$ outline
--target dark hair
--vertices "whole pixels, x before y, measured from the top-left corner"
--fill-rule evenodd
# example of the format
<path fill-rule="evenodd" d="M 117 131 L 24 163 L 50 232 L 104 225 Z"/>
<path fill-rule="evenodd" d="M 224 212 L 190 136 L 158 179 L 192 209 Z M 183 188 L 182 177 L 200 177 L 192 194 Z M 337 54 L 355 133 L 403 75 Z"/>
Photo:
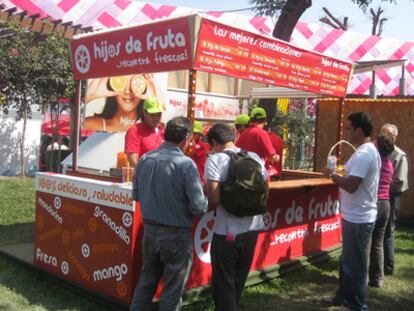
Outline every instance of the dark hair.
<path fill-rule="evenodd" d="M 179 143 L 183 140 L 191 135 L 193 131 L 193 126 L 189 120 L 187 118 L 183 117 L 176 117 L 167 122 L 167 124 L 164 133 L 164 137 L 166 141 L 174 143 Z"/>
<path fill-rule="evenodd" d="M 114 96 L 110 96 L 112 97 L 107 97 L 105 103 L 102 113 L 95 113 L 94 116 L 100 117 L 106 119 L 112 119 L 116 113 L 118 109 L 118 104 Z M 142 114 L 143 108 L 143 104 L 144 100 L 140 100 L 136 108 L 138 116 L 138 119 L 143 118 L 143 112 Z"/>
<path fill-rule="evenodd" d="M 354 130 L 358 128 L 361 128 L 365 136 L 366 137 L 370 136 L 372 132 L 373 127 L 372 123 L 371 118 L 367 113 L 363 112 L 355 112 L 351 114 L 350 114 L 347 119 L 351 122 Z"/>
<path fill-rule="evenodd" d="M 222 145 L 226 144 L 228 142 L 233 141 L 234 143 L 235 137 L 235 136 L 232 129 L 227 125 L 222 123 L 218 123 L 212 126 L 208 132 L 207 139 L 209 144 L 213 146 L 213 140 Z"/>
<path fill-rule="evenodd" d="M 382 157 L 386 157 L 390 155 L 394 150 L 394 144 L 393 137 L 390 135 L 386 134 L 382 134 L 377 137 L 377 148 L 379 152 Z"/>

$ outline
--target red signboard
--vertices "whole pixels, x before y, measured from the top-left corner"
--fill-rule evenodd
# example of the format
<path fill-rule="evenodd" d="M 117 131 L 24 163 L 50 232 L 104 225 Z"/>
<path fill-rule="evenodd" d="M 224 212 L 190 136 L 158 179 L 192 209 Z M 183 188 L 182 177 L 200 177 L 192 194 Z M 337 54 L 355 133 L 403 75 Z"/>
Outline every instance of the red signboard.
<path fill-rule="evenodd" d="M 34 256 L 34 264 L 56 275 L 87 288 L 94 290 L 123 302 L 130 302 L 135 285 L 136 275 L 133 252 L 135 241 L 133 229 L 133 203 L 129 189 L 113 188 L 105 184 L 82 182 L 75 178 L 60 178 L 55 174 L 37 174 L 36 181 L 36 230 Z"/>
<path fill-rule="evenodd" d="M 174 70 L 189 69 L 192 61 L 190 42 L 189 22 L 188 17 L 132 27 L 115 31 L 104 32 L 96 35 L 87 36 L 77 39 L 71 41 L 72 65 L 75 79 L 80 80 L 99 77 L 118 76 L 136 73 L 161 72 Z"/>
<path fill-rule="evenodd" d="M 339 203 L 337 185 L 315 187 L 311 189 L 302 189 L 290 190 L 282 193 L 277 190 L 271 190 L 268 202 L 268 211 L 263 215 L 265 227 L 259 234 L 252 265 L 251 271 L 260 270 L 306 255 L 315 254 L 323 250 L 339 245 L 341 241 L 341 223 L 339 211 Z M 194 223 L 194 261 L 187 287 L 191 288 L 208 285 L 211 277 L 210 250 L 210 243 L 213 235 L 212 228 L 214 224 L 214 211 L 210 211 Z"/>
<path fill-rule="evenodd" d="M 255 34 L 209 20 L 202 19 L 195 60 L 194 69 L 245 79 L 252 80 L 262 83 L 286 87 L 323 94 L 341 97 L 345 96 L 352 69 L 352 64 L 298 48 L 285 42 L 261 35 Z"/>

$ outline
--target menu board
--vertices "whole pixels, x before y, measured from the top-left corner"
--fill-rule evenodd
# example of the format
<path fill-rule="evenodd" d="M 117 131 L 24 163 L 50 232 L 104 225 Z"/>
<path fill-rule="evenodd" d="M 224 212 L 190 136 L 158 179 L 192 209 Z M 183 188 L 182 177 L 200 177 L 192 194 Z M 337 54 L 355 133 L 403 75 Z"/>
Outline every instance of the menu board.
<path fill-rule="evenodd" d="M 194 68 L 203 71 L 256 81 L 262 83 L 286 87 L 333 96 L 345 97 L 348 83 L 352 70 L 352 64 L 316 53 L 295 47 L 285 42 L 265 36 L 252 33 L 203 18 L 200 30 Z"/>

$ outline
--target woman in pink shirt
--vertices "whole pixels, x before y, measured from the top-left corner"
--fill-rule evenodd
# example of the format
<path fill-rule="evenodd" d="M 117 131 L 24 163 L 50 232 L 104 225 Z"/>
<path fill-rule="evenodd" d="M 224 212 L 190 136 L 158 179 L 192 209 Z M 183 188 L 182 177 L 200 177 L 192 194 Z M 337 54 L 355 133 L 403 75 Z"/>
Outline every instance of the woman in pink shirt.
<path fill-rule="evenodd" d="M 388 220 L 390 211 L 389 194 L 391 178 L 393 173 L 393 168 L 391 160 L 388 157 L 394 149 L 393 137 L 387 135 L 379 135 L 376 142 L 379 153 L 381 156 L 381 168 L 378 193 L 378 199 L 377 204 L 378 212 L 372 237 L 372 241 L 370 253 L 369 276 L 369 281 L 368 285 L 372 287 L 381 287 L 384 279 L 384 269 L 383 271 L 384 261 L 383 242 L 386 225 Z"/>

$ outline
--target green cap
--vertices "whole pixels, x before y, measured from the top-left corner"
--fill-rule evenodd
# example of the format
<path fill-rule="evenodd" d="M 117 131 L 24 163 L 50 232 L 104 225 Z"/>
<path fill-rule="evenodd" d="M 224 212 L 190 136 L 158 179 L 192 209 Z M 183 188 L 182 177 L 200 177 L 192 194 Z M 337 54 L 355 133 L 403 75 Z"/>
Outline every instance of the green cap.
<path fill-rule="evenodd" d="M 144 102 L 144 110 L 151 114 L 160 113 L 164 112 L 163 111 L 162 103 L 161 102 L 158 98 L 154 97 L 148 97 Z"/>
<path fill-rule="evenodd" d="M 235 125 L 248 125 L 250 120 L 250 117 L 246 114 L 242 114 L 238 116 L 237 116 L 235 120 Z"/>
<path fill-rule="evenodd" d="M 267 116 L 266 111 L 262 108 L 261 107 L 257 107 L 252 110 L 250 116 L 251 119 L 265 119 Z"/>
<path fill-rule="evenodd" d="M 203 129 L 203 125 L 202 122 L 198 121 L 194 121 L 194 125 L 193 132 L 196 133 L 201 133 Z"/>

